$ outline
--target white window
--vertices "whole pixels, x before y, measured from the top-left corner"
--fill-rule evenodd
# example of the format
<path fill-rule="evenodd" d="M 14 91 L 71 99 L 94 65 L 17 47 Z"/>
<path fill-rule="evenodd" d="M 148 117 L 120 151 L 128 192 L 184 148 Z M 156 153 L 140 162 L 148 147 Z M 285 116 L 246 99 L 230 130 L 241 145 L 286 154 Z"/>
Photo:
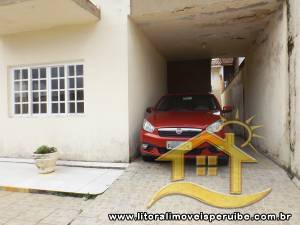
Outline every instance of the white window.
<path fill-rule="evenodd" d="M 68 67 L 68 101 L 69 113 L 83 113 L 84 111 L 84 93 L 83 84 L 84 86 L 83 79 L 83 65 L 71 65 L 69 66 Z"/>
<path fill-rule="evenodd" d="M 28 69 L 16 69 L 18 70 L 14 70 L 13 77 L 13 89 L 14 97 L 13 95 L 14 102 L 14 106 L 13 106 L 15 114 L 28 114 L 29 112 L 29 76 Z"/>
<path fill-rule="evenodd" d="M 13 110 L 15 115 L 19 115 L 58 114 L 80 114 L 84 113 L 84 66 L 81 64 L 68 64 L 64 65 L 40 66 L 25 68 L 16 68 L 12 70 L 13 78 Z"/>
<path fill-rule="evenodd" d="M 48 98 L 47 91 L 48 93 L 47 82 L 47 68 L 45 67 L 41 67 L 39 68 L 32 68 L 31 71 L 31 90 L 32 100 L 31 104 L 32 108 L 32 114 L 46 114 L 47 112 L 48 106 L 47 108 L 48 102 L 47 103 Z"/>
<path fill-rule="evenodd" d="M 51 113 L 55 114 L 62 113 L 62 114 L 66 112 L 66 100 L 65 95 L 66 97 L 65 82 L 66 78 L 65 77 L 65 68 L 64 66 L 60 66 L 58 67 L 51 67 L 50 71 L 51 89 Z"/>

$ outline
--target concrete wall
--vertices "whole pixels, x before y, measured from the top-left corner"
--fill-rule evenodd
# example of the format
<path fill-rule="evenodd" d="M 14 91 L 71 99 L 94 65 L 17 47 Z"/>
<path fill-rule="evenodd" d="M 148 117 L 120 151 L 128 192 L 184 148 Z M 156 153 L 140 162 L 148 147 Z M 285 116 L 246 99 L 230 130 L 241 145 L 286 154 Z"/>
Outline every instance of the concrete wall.
<path fill-rule="evenodd" d="M 264 139 L 253 138 L 254 145 L 262 150 L 281 165 L 288 169 L 290 168 L 289 108 L 289 78 L 287 74 L 288 69 L 287 30 L 287 20 L 286 5 L 283 5 L 274 15 L 272 20 L 259 35 L 256 40 L 249 49 L 246 59 L 245 67 L 242 68 L 222 94 L 222 104 L 233 104 L 235 109 L 239 109 L 241 118 L 246 119 L 255 116 L 252 124 L 262 124 L 264 127 L 254 131 L 266 138 Z M 232 113 L 231 117 L 235 116 Z"/>
<path fill-rule="evenodd" d="M 127 41 L 127 16 L 129 12 L 129 0 L 101 0 L 102 18 L 98 23 L 85 25 L 63 27 L 44 31 L 30 32 L 6 36 L 0 38 L 2 56 L 0 62 L 0 156 L 23 157 L 31 157 L 32 152 L 39 146 L 43 144 L 56 146 L 60 151 L 62 159 L 98 161 L 120 161 L 125 162 L 129 160 L 128 121 L 128 67 L 127 60 L 128 56 Z M 81 60 L 85 66 L 85 115 L 79 116 L 44 116 L 14 117 L 9 115 L 10 105 L 9 97 L 11 94 L 9 78 L 10 67 L 16 65 L 49 64 Z"/>
<path fill-rule="evenodd" d="M 243 78 L 244 89 L 245 119 L 255 115 L 254 123 L 264 125 L 264 127 L 256 131 L 265 137 L 265 139 L 255 139 L 254 144 L 264 151 L 272 158 L 288 169 L 290 162 L 290 154 L 288 132 L 289 127 L 288 118 L 289 98 L 288 100 L 289 88 L 287 70 L 287 25 L 286 4 L 273 15 L 273 18 L 251 47 L 246 58 L 247 69 L 246 74 Z"/>
<path fill-rule="evenodd" d="M 289 68 L 290 94 L 290 136 L 291 164 L 291 171 L 298 179 L 299 185 L 300 187 L 300 123 L 300 86 L 300 61 L 299 63 L 300 55 L 300 2 L 295 0 L 290 0 L 288 5 L 288 15 L 289 29 L 288 27 L 289 35 L 288 49 L 289 57 Z"/>
<path fill-rule="evenodd" d="M 216 66 L 211 68 L 211 83 L 212 93 L 216 96 L 220 103 L 221 105 L 221 96 L 223 85 L 223 66 Z"/>
<path fill-rule="evenodd" d="M 173 61 L 167 63 L 168 83 L 168 92 L 172 93 L 189 92 L 203 92 L 203 93 L 211 91 L 211 59 L 202 59 L 204 60 L 186 61 Z"/>
<path fill-rule="evenodd" d="M 234 112 L 228 113 L 224 116 L 228 119 L 234 119 L 236 115 L 236 114 L 238 110 L 239 118 L 244 121 L 245 120 L 244 113 L 244 95 L 243 78 L 245 75 L 246 69 L 244 65 L 237 73 L 234 78 L 222 93 L 221 98 L 222 106 L 229 105 L 233 106 L 233 111 Z M 237 135 L 243 136 L 244 134 L 244 129 L 238 126 L 233 126 L 232 128 Z"/>
<path fill-rule="evenodd" d="M 258 32 L 263 29 L 269 20 L 272 20 L 273 14 L 277 9 L 282 0 L 246 0 L 242 1 L 232 0 L 131 0 L 132 13 L 131 14 L 146 34 L 169 60 L 188 60 L 201 58 L 242 56 L 248 49 L 250 43 L 254 41 Z"/>
<path fill-rule="evenodd" d="M 133 21 L 129 20 L 128 23 L 128 50 L 129 58 L 128 56 L 129 86 L 128 92 L 129 100 L 129 138 L 130 152 L 131 156 L 135 155 L 139 142 L 139 132 L 142 126 L 146 108 L 155 104 L 161 96 L 167 92 L 166 62 L 165 60 L 144 35 L 137 27 Z"/>

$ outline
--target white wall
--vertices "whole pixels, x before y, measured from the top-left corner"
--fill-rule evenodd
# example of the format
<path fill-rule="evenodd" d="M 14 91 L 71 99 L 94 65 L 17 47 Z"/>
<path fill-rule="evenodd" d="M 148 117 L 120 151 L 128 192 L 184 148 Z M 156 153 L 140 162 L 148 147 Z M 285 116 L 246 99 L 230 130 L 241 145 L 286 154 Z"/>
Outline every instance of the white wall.
<path fill-rule="evenodd" d="M 254 45 L 249 48 L 249 52 L 246 58 L 247 69 L 246 74 L 243 78 L 244 89 L 245 117 L 248 118 L 254 115 L 256 116 L 254 122 L 265 126 L 261 129 L 256 131 L 266 137 L 264 140 L 256 139 L 255 144 L 265 151 L 275 160 L 288 169 L 290 161 L 290 156 L 288 132 L 288 113 L 289 103 L 288 98 L 289 88 L 287 72 L 287 23 L 286 8 L 285 4 L 273 17 L 269 24 L 258 37 Z"/>
<path fill-rule="evenodd" d="M 129 160 L 128 125 L 128 77 L 127 16 L 129 12 L 129 0 L 100 0 L 102 15 L 99 23 L 84 25 L 63 27 L 49 30 L 23 33 L 1 37 L 0 42 L 0 51 L 4 57 L 0 58 L 0 156 L 23 157 L 30 157 L 35 148 L 43 144 L 56 146 L 60 151 L 62 159 L 98 161 L 120 161 L 125 162 Z M 9 66 L 55 63 L 75 60 L 83 60 L 85 67 L 85 116 L 60 116 L 17 118 L 9 116 L 10 104 L 8 97 L 11 93 L 9 79 Z"/>
<path fill-rule="evenodd" d="M 138 28 L 133 21 L 129 19 L 128 24 L 128 52 L 129 56 L 128 60 L 129 82 L 128 90 L 129 102 L 129 135 L 130 152 L 131 156 L 135 155 L 139 142 L 139 131 L 142 125 L 145 113 L 145 109 L 149 106 L 153 106 L 160 97 L 167 92 L 167 86 L 166 63 L 165 59 L 162 56 L 155 48 Z"/>

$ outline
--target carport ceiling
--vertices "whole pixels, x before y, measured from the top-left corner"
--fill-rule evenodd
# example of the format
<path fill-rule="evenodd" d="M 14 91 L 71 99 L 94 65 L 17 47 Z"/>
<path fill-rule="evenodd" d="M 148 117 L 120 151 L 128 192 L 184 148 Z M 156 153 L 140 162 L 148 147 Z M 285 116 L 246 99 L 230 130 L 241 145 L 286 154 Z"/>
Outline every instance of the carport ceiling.
<path fill-rule="evenodd" d="M 131 0 L 131 17 L 160 51 L 170 60 L 180 60 L 202 58 L 244 56 L 249 48 L 249 46 L 255 39 L 258 33 L 262 31 L 275 12 L 280 6 L 283 1 L 277 0 L 150 0 Z"/>

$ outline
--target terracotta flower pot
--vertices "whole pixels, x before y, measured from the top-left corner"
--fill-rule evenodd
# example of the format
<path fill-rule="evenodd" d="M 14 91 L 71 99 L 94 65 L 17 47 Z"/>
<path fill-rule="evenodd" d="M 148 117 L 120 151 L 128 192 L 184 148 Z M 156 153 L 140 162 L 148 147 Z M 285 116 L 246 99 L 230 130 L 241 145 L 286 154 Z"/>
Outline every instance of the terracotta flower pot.
<path fill-rule="evenodd" d="M 56 162 L 58 159 L 58 152 L 52 152 L 54 153 L 42 154 L 34 154 L 33 156 L 35 160 L 35 163 L 39 171 L 39 173 L 44 174 L 50 173 L 55 171 L 56 163 Z"/>

